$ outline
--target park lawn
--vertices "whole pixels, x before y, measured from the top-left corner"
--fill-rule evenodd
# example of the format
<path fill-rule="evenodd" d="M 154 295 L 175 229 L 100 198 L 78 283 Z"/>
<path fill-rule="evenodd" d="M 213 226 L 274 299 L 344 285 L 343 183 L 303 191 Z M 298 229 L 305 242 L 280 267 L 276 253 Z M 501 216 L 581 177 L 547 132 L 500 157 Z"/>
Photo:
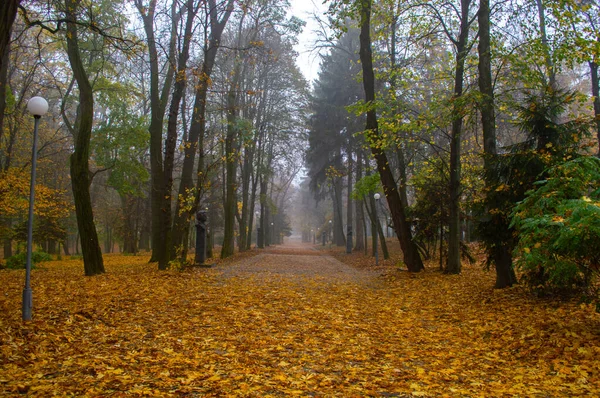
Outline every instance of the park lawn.
<path fill-rule="evenodd" d="M 85 278 L 81 259 L 45 263 L 31 274 L 34 299 L 33 320 L 23 324 L 20 313 L 24 271 L 0 270 L 0 396 L 65 396 L 295 396 L 551 397 L 600 396 L 600 317 L 591 306 L 574 301 L 563 302 L 534 298 L 520 287 L 502 290 L 493 290 L 493 272 L 484 272 L 479 265 L 466 266 L 461 275 L 442 275 L 432 267 L 417 275 L 389 269 L 373 271 L 373 277 L 361 283 L 326 280 L 316 277 L 224 278 L 219 270 L 230 265 L 224 262 L 215 268 L 180 271 L 158 271 L 147 256 L 105 256 L 107 274 Z M 354 254 L 350 262 L 372 261 Z"/>

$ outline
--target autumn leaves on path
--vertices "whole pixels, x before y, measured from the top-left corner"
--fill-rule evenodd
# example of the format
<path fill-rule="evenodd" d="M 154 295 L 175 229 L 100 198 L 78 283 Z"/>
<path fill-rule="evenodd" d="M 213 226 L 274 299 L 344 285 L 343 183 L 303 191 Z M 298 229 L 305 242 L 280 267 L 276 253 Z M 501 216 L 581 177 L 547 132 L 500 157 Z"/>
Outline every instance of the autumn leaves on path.
<path fill-rule="evenodd" d="M 218 270 L 225 276 L 230 277 L 277 280 L 284 276 L 288 281 L 295 280 L 299 282 L 317 281 L 322 282 L 348 282 L 363 283 L 373 279 L 373 273 L 356 269 L 343 263 L 328 255 L 324 255 L 312 247 L 299 244 L 293 242 L 283 246 L 274 246 L 267 248 L 265 252 Z"/>
<path fill-rule="evenodd" d="M 148 257 L 106 256 L 107 274 L 91 278 L 84 277 L 80 260 L 53 262 L 33 272 L 34 321 L 22 323 L 19 311 L 23 272 L 0 270 L 0 395 L 15 396 L 26 393 L 31 396 L 69 395 L 82 396 L 173 396 L 177 397 L 226 396 L 282 397 L 287 396 L 377 396 L 520 397 L 600 396 L 600 343 L 598 315 L 591 308 L 573 303 L 543 302 L 527 295 L 519 289 L 493 291 L 493 276 L 474 266 L 458 276 L 442 275 L 430 269 L 416 276 L 398 271 L 384 278 L 377 272 L 354 269 L 310 247 L 274 247 L 255 256 L 205 269 L 161 272 L 147 263 Z"/>

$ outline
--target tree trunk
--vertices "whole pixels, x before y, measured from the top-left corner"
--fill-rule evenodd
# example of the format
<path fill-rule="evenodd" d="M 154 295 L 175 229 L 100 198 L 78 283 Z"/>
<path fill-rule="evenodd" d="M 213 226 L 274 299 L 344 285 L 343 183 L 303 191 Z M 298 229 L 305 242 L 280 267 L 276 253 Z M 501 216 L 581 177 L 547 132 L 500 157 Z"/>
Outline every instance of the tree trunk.
<path fill-rule="evenodd" d="M 376 220 L 377 230 L 379 238 L 378 240 L 380 243 L 384 258 L 385 259 L 389 259 L 389 253 L 386 240 L 385 237 L 381 224 L 380 219 Z"/>
<path fill-rule="evenodd" d="M 350 148 L 348 151 L 348 165 L 347 188 L 347 214 L 346 223 L 347 227 L 346 236 L 346 253 L 349 254 L 352 252 L 353 242 L 353 209 L 352 192 L 353 182 L 352 178 L 353 174 L 353 154 Z"/>
<path fill-rule="evenodd" d="M 394 12 L 395 5 L 391 4 L 392 22 L 390 27 L 391 31 L 391 40 L 390 61 L 392 73 L 390 80 L 390 88 L 394 95 L 396 95 L 397 79 L 397 73 L 396 69 L 397 61 L 396 45 L 397 41 L 396 33 L 397 27 L 397 18 Z M 404 151 L 402 147 L 402 142 L 399 142 L 396 149 L 396 154 L 398 163 L 399 179 L 399 185 L 398 187 L 400 198 L 404 207 L 409 208 L 407 190 L 407 184 L 406 165 Z"/>
<path fill-rule="evenodd" d="M 65 238 L 65 240 L 61 242 L 61 244 L 63 248 L 64 253 L 66 256 L 70 256 L 69 244 L 68 243 L 68 238 Z"/>
<path fill-rule="evenodd" d="M 483 98 L 480 104 L 484 146 L 484 168 L 487 174 L 491 173 L 491 166 L 490 162 L 497 153 L 496 140 L 495 118 L 494 95 L 491 67 L 490 26 L 490 11 L 489 0 L 480 0 L 480 6 L 478 14 L 479 34 L 479 42 L 478 46 L 479 62 L 478 66 L 479 72 L 479 88 Z M 498 244 L 490 255 L 496 270 L 496 277 L 495 288 L 503 288 L 512 286 L 516 281 L 512 264 L 512 257 L 511 250 L 504 245 Z"/>
<path fill-rule="evenodd" d="M 135 4 L 142 18 L 147 39 L 148 51 L 150 63 L 150 96 L 151 118 L 149 129 L 150 137 L 151 200 L 152 238 L 152 253 L 150 262 L 159 262 L 159 269 L 166 268 L 168 255 L 166 222 L 167 206 L 170 213 L 170 192 L 164 192 L 165 183 L 163 165 L 162 136 L 164 120 L 167 102 L 170 93 L 174 72 L 174 62 L 169 62 L 167 68 L 162 89 L 159 89 L 160 72 L 158 52 L 154 29 L 155 10 L 157 1 L 151 0 L 147 8 L 140 0 L 135 0 Z M 174 59 L 176 47 L 177 19 L 176 15 L 171 15 L 172 19 L 169 53 L 168 59 Z"/>
<path fill-rule="evenodd" d="M 195 195 L 191 207 L 182 208 L 180 201 L 177 201 L 175 214 L 173 222 L 172 241 L 174 246 L 185 245 L 184 236 L 191 220 L 195 219 L 195 213 L 197 212 L 200 200 L 203 196 L 206 173 L 204 161 L 204 137 L 206 133 L 206 104 L 211 76 L 220 44 L 222 33 L 233 10 L 233 0 L 228 1 L 224 14 L 219 21 L 218 16 L 218 11 L 215 0 L 209 0 L 210 34 L 205 48 L 202 66 L 200 70 L 195 97 L 192 119 L 188 136 L 188 141 L 183 143 L 184 156 L 179 189 L 179 197 L 187 198 L 191 194 Z M 195 163 L 196 152 L 198 152 L 197 178 L 195 191 L 193 174 Z M 187 253 L 187 247 L 183 246 L 182 260 Z"/>
<path fill-rule="evenodd" d="M 370 142 L 376 143 L 371 145 L 371 150 L 375 158 L 387 201 L 398 237 L 404 256 L 404 262 L 410 272 L 420 272 L 424 267 L 418 249 L 413 241 L 410 226 L 406 219 L 404 207 L 400 198 L 394 177 L 390 169 L 385 153 L 377 143 L 380 139 L 376 111 L 373 103 L 375 99 L 375 80 L 372 57 L 370 29 L 371 0 L 363 0 L 361 5 L 360 57 L 362 68 L 366 103 L 369 107 L 366 120 L 366 132 L 371 138 Z"/>
<path fill-rule="evenodd" d="M 239 232 L 240 242 L 239 247 L 240 251 L 244 251 L 248 248 L 251 237 L 251 221 L 252 213 L 250 205 L 251 200 L 250 193 L 250 182 L 254 156 L 254 149 L 251 145 L 247 145 L 244 152 L 244 160 L 241 172 L 242 188 L 242 209 L 239 222 Z"/>
<path fill-rule="evenodd" d="M 10 44 L 10 40 L 2 49 L 0 53 L 0 141 L 1 143 L 4 131 L 4 122 L 6 103 L 6 94 L 8 87 L 8 75 Z M 1 5 L 0 12 L 4 12 L 3 8 L 7 5 Z M 10 29 L 7 34 L 10 39 Z M 4 28 L 4 26 L 0 26 L 0 30 Z M 0 170 L 2 165 L 0 160 Z"/>
<path fill-rule="evenodd" d="M 594 112 L 596 124 L 596 128 L 598 144 L 599 149 L 598 154 L 600 157 L 600 88 L 598 72 L 598 65 L 596 62 L 590 61 L 589 64 L 591 74 L 592 94 L 594 101 Z"/>
<path fill-rule="evenodd" d="M 2 56 L 8 53 L 8 49 L 10 46 L 12 27 L 16 17 L 20 0 L 3 0 L 0 6 L 0 71 L 3 68 L 7 59 Z M 0 87 L 3 92 L 5 87 Z"/>
<path fill-rule="evenodd" d="M 78 2 L 74 0 L 65 0 L 65 13 L 68 20 L 66 37 L 68 58 L 79 90 L 79 102 L 74 140 L 74 151 L 70 158 L 70 166 L 71 182 L 74 199 L 78 229 L 80 234 L 84 264 L 85 275 L 88 276 L 105 273 L 102 255 L 95 226 L 89 188 L 91 183 L 89 165 L 90 141 L 93 123 L 93 92 L 83 65 L 79 48 L 76 16 L 75 12 Z"/>
<path fill-rule="evenodd" d="M 494 95 L 491 66 L 491 49 L 490 26 L 490 9 L 489 0 L 480 0 L 480 6 L 478 14 L 479 34 L 478 52 L 479 58 L 478 68 L 479 72 L 479 78 L 478 83 L 482 98 L 480 106 L 483 135 L 484 149 L 484 167 L 489 168 L 489 158 L 497 154 L 496 143 L 495 114 L 494 99 Z"/>
<path fill-rule="evenodd" d="M 354 251 L 364 251 L 365 249 L 364 217 L 364 214 L 362 205 L 362 201 L 358 200 L 355 205 L 356 215 L 356 221 L 355 242 Z M 356 181 L 360 181 L 362 179 L 363 161 L 363 150 L 359 149 L 357 152 L 356 171 Z"/>
<path fill-rule="evenodd" d="M 512 264 L 512 251 L 507 245 L 501 244 L 497 244 L 492 250 L 492 258 L 496 268 L 496 279 L 495 288 L 499 289 L 512 286 L 517 282 L 515 273 Z"/>
<path fill-rule="evenodd" d="M 151 239 L 150 231 L 151 221 L 147 216 L 148 211 L 150 202 L 149 198 L 144 198 L 146 199 L 140 200 L 141 205 L 141 209 L 139 212 L 140 221 L 139 226 L 140 235 L 139 238 L 139 250 L 143 250 L 146 251 L 150 250 L 150 237 Z"/>
<path fill-rule="evenodd" d="M 135 217 L 136 213 L 134 209 L 136 198 L 125 195 L 121 195 L 121 204 L 122 216 L 124 221 L 123 246 L 122 251 L 123 253 L 134 254 L 138 252 L 137 241 L 137 229 L 135 223 Z"/>
<path fill-rule="evenodd" d="M 546 29 L 546 25 L 545 8 L 542 0 L 536 0 L 538 11 L 540 34 L 542 42 L 542 47 L 543 47 L 546 65 L 548 82 L 548 86 L 554 91 L 557 89 L 556 74 L 553 62 L 551 56 L 551 51 L 548 40 Z"/>
<path fill-rule="evenodd" d="M 190 44 L 192 39 L 192 32 L 194 21 L 197 11 L 194 7 L 194 0 L 187 0 L 185 7 L 187 10 L 187 15 L 182 48 L 181 47 L 177 63 L 177 68 L 175 82 L 169 110 L 167 126 L 167 133 L 164 152 L 165 156 L 164 161 L 164 186 L 163 191 L 168 198 L 165 201 L 163 220 L 166 239 L 162 244 L 166 246 L 165 255 L 159 261 L 159 268 L 163 269 L 167 267 L 169 261 L 176 257 L 177 251 L 182 252 L 184 243 L 183 238 L 175 244 L 172 240 L 172 227 L 171 223 L 172 219 L 171 202 L 170 198 L 173 188 L 173 172 L 175 157 L 175 152 L 177 141 L 177 129 L 181 102 L 187 83 L 187 79 L 186 75 Z M 177 2 L 173 2 L 172 16 L 177 12 L 175 8 Z M 176 201 L 179 202 L 179 197 L 176 197 Z"/>
<path fill-rule="evenodd" d="M 453 274 L 457 274 L 461 272 L 461 259 L 460 252 L 461 230 L 460 214 L 461 184 L 461 167 L 460 160 L 463 123 L 462 108 L 459 99 L 463 94 L 464 67 L 468 51 L 467 44 L 469 32 L 469 12 L 470 0 L 461 0 L 461 17 L 459 39 L 455 42 L 456 50 L 456 65 L 453 98 L 453 116 L 450 147 L 450 194 L 449 213 L 448 262 L 445 272 Z"/>
<path fill-rule="evenodd" d="M 333 190 L 332 194 L 333 198 L 333 223 L 332 227 L 333 237 L 332 235 L 333 243 L 337 246 L 345 246 L 345 239 L 343 231 L 343 220 L 342 213 L 343 209 L 342 200 L 342 187 L 343 181 L 341 177 L 333 177 Z"/>
<path fill-rule="evenodd" d="M 54 240 L 48 240 L 47 245 L 47 249 L 48 247 L 47 253 L 50 254 L 54 255 L 57 254 L 56 246 L 56 241 Z"/>
<path fill-rule="evenodd" d="M 236 193 L 237 189 L 237 161 L 239 154 L 238 139 L 237 114 L 237 94 L 241 71 L 241 59 L 236 58 L 232 80 L 227 97 L 227 133 L 225 142 L 226 193 L 224 211 L 224 239 L 221 254 L 221 258 L 226 258 L 234 254 L 234 250 L 235 215 L 237 210 L 237 197 Z"/>
<path fill-rule="evenodd" d="M 105 220 L 105 227 L 104 248 L 104 253 L 111 253 L 112 244 L 111 239 L 111 230 L 109 225 L 108 220 Z"/>

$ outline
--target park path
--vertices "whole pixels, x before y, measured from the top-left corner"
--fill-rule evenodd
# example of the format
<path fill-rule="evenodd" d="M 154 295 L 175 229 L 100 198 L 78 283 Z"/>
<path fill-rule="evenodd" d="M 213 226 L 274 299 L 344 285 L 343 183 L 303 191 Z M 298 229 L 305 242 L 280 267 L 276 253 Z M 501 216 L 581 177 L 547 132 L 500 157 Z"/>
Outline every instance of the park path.
<path fill-rule="evenodd" d="M 264 279 L 283 278 L 298 282 L 308 279 L 316 280 L 321 282 L 370 284 L 374 282 L 374 273 L 352 267 L 317 249 L 311 244 L 304 243 L 299 240 L 289 239 L 282 245 L 271 246 L 267 248 L 259 255 L 244 259 L 236 263 L 216 268 L 225 278 L 235 277 L 240 278 Z"/>

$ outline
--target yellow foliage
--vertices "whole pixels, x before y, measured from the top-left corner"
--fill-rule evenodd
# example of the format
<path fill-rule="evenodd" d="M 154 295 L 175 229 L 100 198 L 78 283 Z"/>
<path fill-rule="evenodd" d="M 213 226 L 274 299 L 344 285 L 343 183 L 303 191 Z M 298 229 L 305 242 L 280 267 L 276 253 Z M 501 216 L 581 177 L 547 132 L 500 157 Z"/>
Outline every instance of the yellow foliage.
<path fill-rule="evenodd" d="M 11 168 L 6 172 L 0 173 L 0 214 L 11 217 L 26 217 L 29 207 L 30 181 L 30 173 L 25 170 Z M 36 216 L 40 216 L 52 218 L 66 218 L 73 209 L 63 198 L 64 192 L 50 188 L 38 182 L 35 187 L 35 191 L 34 212 Z"/>
<path fill-rule="evenodd" d="M 504 290 L 492 290 L 494 275 L 476 266 L 465 266 L 462 275 L 450 276 L 435 272 L 433 267 L 416 275 L 390 268 L 361 272 L 311 251 L 300 256 L 282 251 L 247 259 L 244 272 L 234 272 L 236 264 L 222 264 L 212 269 L 161 272 L 148 265 L 148 256 L 105 256 L 106 275 L 84 278 L 80 260 L 52 262 L 31 274 L 34 297 L 33 322 L 23 323 L 20 318 L 23 272 L 0 270 L 0 380 L 0 396 L 286 396 L 353 397 L 376 396 L 471 397 L 600 396 L 600 352 L 599 317 L 588 304 L 537 300 L 520 287 Z M 323 263 L 345 270 L 353 278 L 335 279 L 322 273 Z M 359 254 L 343 255 L 344 260 L 364 269 L 373 259 Z"/>

